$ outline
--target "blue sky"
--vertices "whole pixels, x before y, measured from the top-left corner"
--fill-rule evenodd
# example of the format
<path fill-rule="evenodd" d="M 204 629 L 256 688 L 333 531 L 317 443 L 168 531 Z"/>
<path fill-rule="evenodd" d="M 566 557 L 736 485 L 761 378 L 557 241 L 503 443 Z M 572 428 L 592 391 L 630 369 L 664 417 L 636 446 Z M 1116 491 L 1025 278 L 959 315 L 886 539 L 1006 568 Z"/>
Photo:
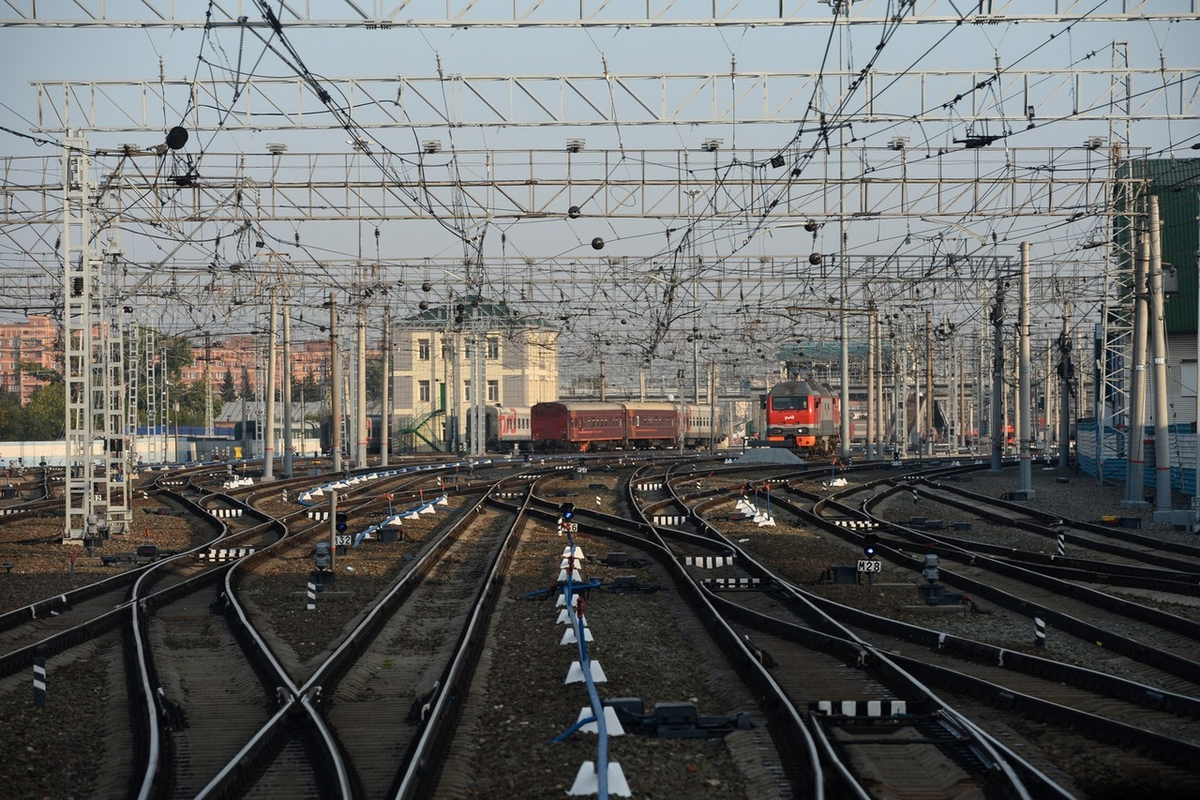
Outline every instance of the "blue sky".
<path fill-rule="evenodd" d="M 830 44 L 826 63 L 833 69 L 838 63 L 838 36 L 826 28 L 725 28 L 667 29 L 394 29 L 389 31 L 286 29 L 287 38 L 313 74 L 330 78 L 360 76 L 422 76 L 449 75 L 602 75 L 605 67 L 614 75 L 707 72 L 803 71 L 818 70 Z M 1133 67 L 1196 67 L 1200 57 L 1195 48 L 1199 23 L 1133 23 L 1039 24 L 946 27 L 929 25 L 903 25 L 880 52 L 880 69 L 992 69 L 996 66 L 1060 70 L 1076 65 L 1109 66 L 1113 41 L 1127 42 Z M 128 80 L 189 79 L 197 73 L 199 54 L 217 66 L 237 64 L 240 33 L 225 28 L 206 39 L 201 29 L 99 30 L 0 28 L 0 125 L 27 132 L 37 111 L 30 80 Z M 436 138 L 465 150 L 561 149 L 566 138 L 586 138 L 588 150 L 645 148 L 696 152 L 707 137 L 768 153 L 785 146 L 797 130 L 794 118 L 771 124 L 518 128 L 391 130 L 376 135 L 391 150 L 412 153 L 420 140 Z M 959 219 L 966 233 L 937 221 L 850 224 L 848 250 L 860 254 L 901 252 L 918 255 L 945 251 L 947 233 L 961 250 L 978 249 L 975 237 L 998 231 L 1000 244 L 993 251 L 1015 253 L 1018 238 L 1032 238 L 1040 256 L 1068 257 L 1102 219 L 1091 213 L 1068 225 L 1037 219 L 982 223 L 977 219 Z M 592 257 L 592 237 L 606 238 L 605 253 L 640 258 L 670 249 L 664 229 L 688 224 L 670 214 L 659 220 L 539 220 L 507 226 L 504 256 Z M 745 223 L 697 223 L 697 250 L 703 255 L 835 252 L 835 227 L 824 226 L 816 238 L 787 223 L 764 231 Z M 209 152 L 264 154 L 267 142 L 285 142 L 291 152 L 352 153 L 345 131 L 296 131 L 195 134 L 185 153 Z M 414 223 L 385 229 L 383 258 L 451 257 L 462 254 L 462 243 L 436 226 Z M 951 149 L 973 121 L 967 112 L 958 123 L 911 123 L 886 129 L 861 126 L 853 133 L 880 147 L 893 135 L 909 136 L 911 143 Z M 1166 155 L 1188 156 L 1200 133 L 1194 120 L 1135 124 L 1132 144 Z M 1103 123 L 1065 120 L 1018 132 L 1007 141 L 1012 147 L 1078 146 L 1087 136 L 1109 136 Z M 372 225 L 351 229 L 308 225 L 302 230 L 307 244 L 320 239 L 330 257 L 353 257 L 365 232 L 370 258 Z M 241 67 L 264 75 L 291 76 L 295 72 L 253 34 L 245 34 Z M 151 118 L 162 123 L 158 130 L 91 135 L 94 148 L 132 142 L 148 146 L 161 142 L 162 130 L 179 121 L 150 108 Z M 851 28 L 844 51 L 856 70 L 867 65 L 881 34 L 878 25 Z M 984 106 L 1021 107 L 1025 91 L 1019 81 L 1004 79 L 980 95 Z M 2 132 L 0 155 L 54 155 L 53 150 Z M 1067 89 L 1037 108 L 1039 118 L 1067 117 L 1077 99 Z M 132 259 L 153 260 L 162 246 L 133 232 L 122 240 Z M 0 237 L 0 270 L 20 261 L 9 242 Z M 836 82 L 830 82 L 816 104 L 831 109 L 837 104 Z M 1192 109 L 1200 87 L 1194 79 L 1183 88 L 1184 104 Z M 493 231 L 486 240 L 488 257 L 501 255 L 499 236 Z M 808 169 L 827 170 L 837 163 L 819 153 Z M 296 231 L 282 223 L 271 230 L 282 241 L 290 240 Z M 1002 163 L 1007 158 L 1002 146 L 994 146 L 984 156 Z M 635 177 L 644 166 L 631 159 L 622 168 Z M 228 76 L 200 64 L 200 77 Z M 1081 169 L 1085 154 L 1071 156 L 1070 169 Z M 925 105 L 935 107 L 952 97 L 928 97 Z M 802 137 L 797 153 L 811 146 L 815 136 Z M 851 155 L 847 168 L 852 176 L 862 169 Z M 318 106 L 311 94 L 303 99 L 306 109 Z M 1003 133 L 995 124 L 986 132 Z"/>

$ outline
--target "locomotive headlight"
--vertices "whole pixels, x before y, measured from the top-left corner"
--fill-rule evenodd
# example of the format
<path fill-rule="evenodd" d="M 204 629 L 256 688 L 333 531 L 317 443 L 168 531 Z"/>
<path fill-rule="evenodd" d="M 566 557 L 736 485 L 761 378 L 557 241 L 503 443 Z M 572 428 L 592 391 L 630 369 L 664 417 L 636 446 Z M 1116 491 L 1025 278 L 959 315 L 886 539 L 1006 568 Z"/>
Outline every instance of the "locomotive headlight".
<path fill-rule="evenodd" d="M 768 429 L 768 434 L 774 436 L 783 435 L 784 432 L 782 428 L 776 427 L 772 427 Z"/>
<path fill-rule="evenodd" d="M 801 427 L 797 429 L 797 434 L 800 435 L 804 435 L 808 433 L 809 432 L 807 428 L 805 427 Z"/>

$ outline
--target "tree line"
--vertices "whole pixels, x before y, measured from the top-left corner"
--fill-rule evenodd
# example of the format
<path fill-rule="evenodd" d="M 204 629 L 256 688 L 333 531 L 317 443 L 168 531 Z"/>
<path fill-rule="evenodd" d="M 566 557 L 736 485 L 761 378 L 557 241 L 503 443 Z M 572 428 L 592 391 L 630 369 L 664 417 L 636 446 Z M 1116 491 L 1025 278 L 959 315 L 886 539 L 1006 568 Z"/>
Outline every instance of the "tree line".
<path fill-rule="evenodd" d="M 0 393 L 0 441 L 30 441 L 57 440 L 65 437 L 65 388 L 61 370 L 49 370 L 32 363 L 19 363 L 18 370 L 49 382 L 36 390 L 23 405 L 17 393 Z M 195 349 L 186 337 L 159 336 L 159 346 L 150 358 L 142 351 L 128 369 L 144 376 L 159 368 L 159 356 L 165 365 L 169 426 L 204 426 L 209 395 L 203 378 L 186 384 L 181 380 L 184 369 L 196 363 Z M 216 414 L 226 402 L 259 399 L 252 387 L 248 368 L 244 366 L 237 377 L 227 368 L 218 386 L 213 387 L 211 400 Z M 310 368 L 305 375 L 292 377 L 292 397 L 294 402 L 328 401 L 328 385 Z M 138 425 L 161 425 L 163 397 L 156 398 L 159 420 L 147 420 L 149 387 L 144 380 L 139 382 L 137 396 Z M 368 400 L 379 400 L 383 366 L 381 358 L 368 359 Z M 158 391 L 162 393 L 161 372 L 155 372 L 159 377 Z"/>

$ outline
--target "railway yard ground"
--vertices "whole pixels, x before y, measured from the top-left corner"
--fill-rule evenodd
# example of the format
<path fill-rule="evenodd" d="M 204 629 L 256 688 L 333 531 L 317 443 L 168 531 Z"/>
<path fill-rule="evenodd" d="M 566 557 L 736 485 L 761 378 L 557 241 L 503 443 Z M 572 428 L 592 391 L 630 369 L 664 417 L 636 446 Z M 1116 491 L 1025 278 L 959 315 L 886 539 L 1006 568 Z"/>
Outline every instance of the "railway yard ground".
<path fill-rule="evenodd" d="M 506 573 L 505 587 L 435 796 L 462 800 L 567 796 L 579 764 L 595 756 L 596 737 L 577 734 L 558 745 L 549 742 L 573 723 L 587 696 L 563 680 L 567 663 L 553 601 L 535 598 L 555 581 L 565 541 L 550 523 L 528 525 Z M 590 652 L 608 676 L 600 697 L 640 697 L 649 710 L 656 703 L 693 703 L 700 714 L 759 717 L 755 697 L 713 644 L 652 562 L 610 566 L 599 560 L 618 546 L 581 534 L 586 577 L 609 585 L 620 576 L 633 576 L 646 591 L 630 593 L 591 592 L 584 600 L 593 641 Z M 918 600 L 921 572 L 889 562 L 870 582 L 833 583 L 829 568 L 862 559 L 862 547 L 795 521 L 764 527 L 738 513 L 736 492 L 704 513 L 725 536 L 804 591 L 878 615 L 1120 676 L 1128 660 L 1097 643 L 1049 632 L 1044 647 L 1037 648 L 1029 619 L 976 597 L 954 606 L 929 606 Z M 32 707 L 27 673 L 0 680 L 0 784 L 6 796 L 26 798 L 92 798 L 129 741 L 107 702 L 121 684 L 121 647 L 111 638 L 73 649 L 50 670 L 48 706 Z M 367 542 L 337 561 L 337 582 L 315 611 L 306 611 L 300 594 L 312 559 L 309 551 L 273 559 L 245 586 L 246 599 L 269 624 L 273 641 L 299 663 L 319 663 L 338 642 L 346 624 L 372 606 L 440 524 L 431 516 L 408 525 L 398 543 Z M 61 515 L 14 520 L 0 526 L 0 613 L 95 582 L 124 568 L 103 563 L 100 556 L 150 543 L 167 552 L 196 547 L 212 537 L 210 526 L 151 494 L 135 497 L 132 533 L 93 555 L 60 544 Z M 714 739 L 657 739 L 631 735 L 612 739 L 610 759 L 620 762 L 637 798 L 780 798 L 793 796 L 782 781 L 783 768 L 761 724 Z M 1010 729 L 1017 748 L 1040 749 L 1029 758 L 1077 797 L 1180 797 L 1190 779 L 1186 771 L 1113 758 L 1111 750 L 1090 748 L 1088 739 L 1066 735 L 1048 739 L 1034 722 Z M 1113 514 L 1144 536 L 1195 546 L 1200 537 L 1153 522 L 1153 510 L 1120 509 L 1124 486 L 1100 486 L 1086 475 L 1035 464 L 1030 508 L 1092 523 Z M 996 545 L 1026 541 L 1022 534 L 937 502 L 930 493 L 896 493 L 872 512 L 902 526 L 919 518 L 970 524 L 957 537 Z M 629 516 L 617 490 L 623 475 L 616 471 L 550 479 L 544 497 L 617 516 Z M 1200 622 L 1200 598 L 1121 587 L 1091 587 Z M 696 492 L 749 485 L 761 505 L 771 472 L 732 478 L 705 473 L 706 466 L 693 472 Z M 1016 488 L 1015 470 L 996 475 L 975 471 L 955 485 L 997 499 Z M 386 659 L 377 669 L 400 669 L 403 652 L 429 645 L 415 637 L 395 642 L 396 660 Z M 846 475 L 850 485 L 903 472 L 882 467 Z M 790 481 L 793 489 L 820 497 L 829 493 L 825 480 Z M 274 498 L 260 502 L 260 509 L 274 516 L 301 506 Z M 478 513 L 481 523 L 500 525 L 501 512 L 492 508 Z M 1195 721 L 1181 720 L 1174 734 L 1195 739 Z M 468 503 L 466 494 L 451 497 L 450 516 L 461 513 Z M 771 493 L 782 499 L 786 487 L 772 482 Z M 1053 554 L 1056 543 L 1046 539 L 1043 552 Z"/>

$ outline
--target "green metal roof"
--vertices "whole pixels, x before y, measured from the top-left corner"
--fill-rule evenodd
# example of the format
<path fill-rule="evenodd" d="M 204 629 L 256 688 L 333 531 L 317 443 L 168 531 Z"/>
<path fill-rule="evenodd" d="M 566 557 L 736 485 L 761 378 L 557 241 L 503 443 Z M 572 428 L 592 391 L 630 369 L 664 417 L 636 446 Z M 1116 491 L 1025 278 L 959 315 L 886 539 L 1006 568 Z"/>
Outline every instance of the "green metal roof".
<path fill-rule="evenodd" d="M 1178 292 L 1167 295 L 1165 320 L 1168 333 L 1196 332 L 1198 282 L 1197 261 L 1200 233 L 1200 159 L 1157 159 L 1125 162 L 1121 171 L 1124 176 L 1148 179 L 1150 193 L 1158 197 L 1162 235 L 1162 258 L 1164 267 L 1175 269 Z M 1116 231 L 1115 239 L 1119 252 L 1123 252 L 1129 236 L 1122 230 L 1128 219 L 1118 216 L 1114 223 Z M 1119 184 L 1118 207 L 1121 201 Z"/>

